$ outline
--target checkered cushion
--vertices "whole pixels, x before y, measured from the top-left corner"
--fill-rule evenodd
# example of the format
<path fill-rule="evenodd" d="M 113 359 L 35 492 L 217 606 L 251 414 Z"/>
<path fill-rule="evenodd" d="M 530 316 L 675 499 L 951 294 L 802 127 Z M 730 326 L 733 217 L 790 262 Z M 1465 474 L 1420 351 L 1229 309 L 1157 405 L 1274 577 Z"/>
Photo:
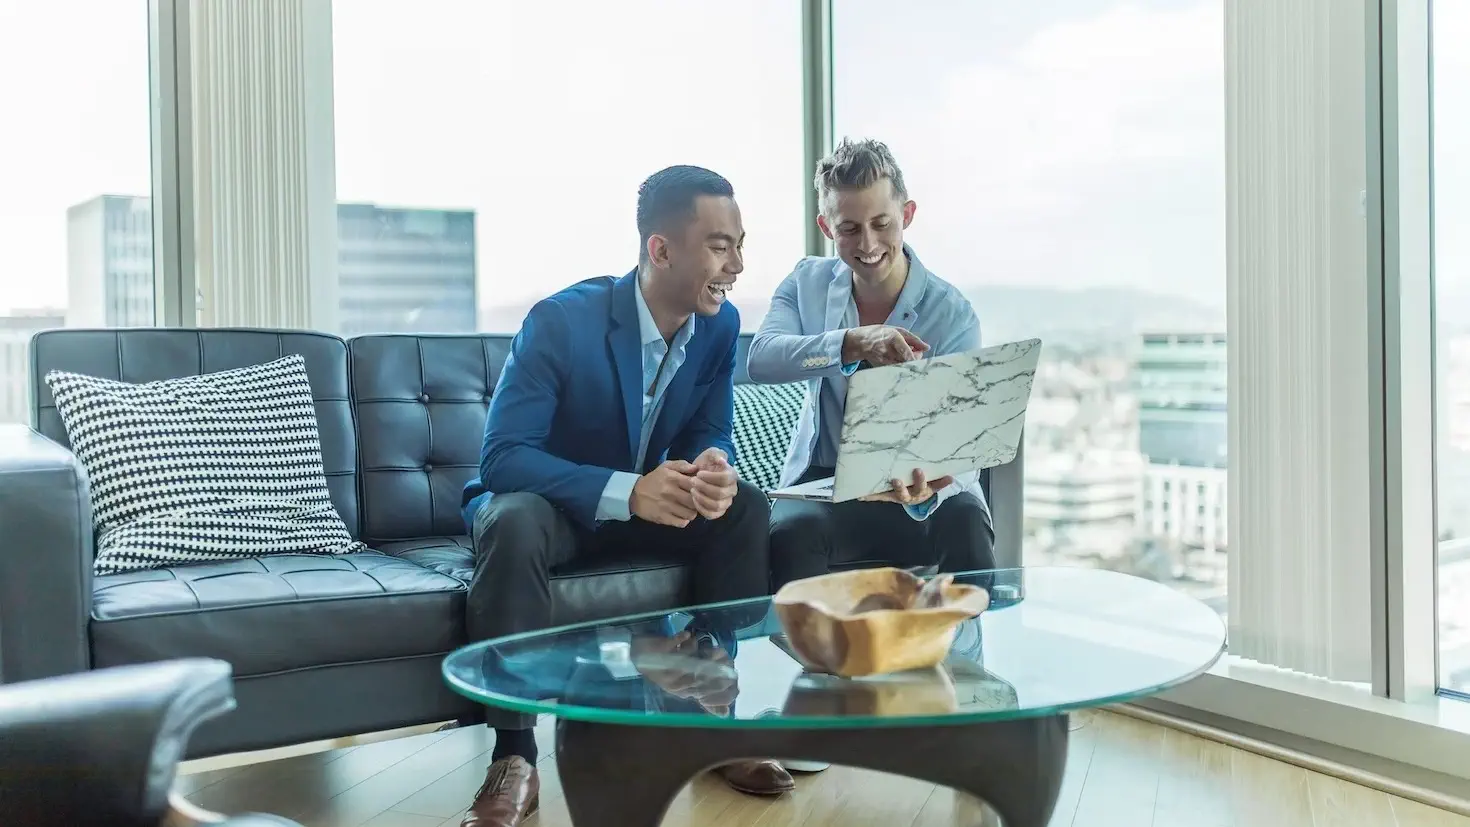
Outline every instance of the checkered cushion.
<path fill-rule="evenodd" d="M 734 438 L 741 478 L 769 491 L 778 485 L 790 441 L 805 399 L 807 384 L 799 382 L 778 385 L 742 384 L 734 388 Z"/>
<path fill-rule="evenodd" d="M 97 536 L 95 570 L 102 574 L 180 564 L 296 553 L 341 554 L 365 550 L 363 544 L 353 541 L 328 493 L 313 398 L 302 356 L 292 355 L 263 365 L 135 385 L 55 370 L 45 375 L 74 452 L 87 472 Z"/>

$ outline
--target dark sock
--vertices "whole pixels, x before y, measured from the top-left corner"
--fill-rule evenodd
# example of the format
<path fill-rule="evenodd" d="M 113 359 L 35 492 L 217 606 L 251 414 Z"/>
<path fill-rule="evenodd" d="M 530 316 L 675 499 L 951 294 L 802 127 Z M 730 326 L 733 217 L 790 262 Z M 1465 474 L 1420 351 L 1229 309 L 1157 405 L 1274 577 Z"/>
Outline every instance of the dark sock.
<path fill-rule="evenodd" d="M 537 747 L 533 729 L 505 729 L 497 728 L 495 743 L 492 754 L 492 762 L 513 756 L 519 756 L 534 766 L 537 760 Z"/>

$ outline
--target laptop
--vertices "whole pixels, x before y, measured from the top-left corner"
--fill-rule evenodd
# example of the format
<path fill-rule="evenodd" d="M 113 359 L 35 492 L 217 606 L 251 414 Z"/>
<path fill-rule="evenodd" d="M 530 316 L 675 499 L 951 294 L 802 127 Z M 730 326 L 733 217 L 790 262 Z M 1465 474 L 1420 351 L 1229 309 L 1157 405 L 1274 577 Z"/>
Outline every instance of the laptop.
<path fill-rule="evenodd" d="M 982 470 L 1006 464 L 1016 457 L 1042 342 L 1035 338 L 986 348 L 856 371 L 849 379 L 835 476 L 767 492 L 771 497 L 841 503 L 891 489 L 891 479 L 910 480 L 916 467 L 930 479 Z"/>

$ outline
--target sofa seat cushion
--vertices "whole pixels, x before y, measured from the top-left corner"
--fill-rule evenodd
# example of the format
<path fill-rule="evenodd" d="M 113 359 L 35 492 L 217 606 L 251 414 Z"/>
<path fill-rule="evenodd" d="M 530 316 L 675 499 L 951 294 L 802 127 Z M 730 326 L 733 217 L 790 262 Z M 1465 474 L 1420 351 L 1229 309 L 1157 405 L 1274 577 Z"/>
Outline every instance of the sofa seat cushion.
<path fill-rule="evenodd" d="M 671 552 L 649 550 L 633 555 L 609 556 L 580 560 L 555 568 L 552 573 L 553 623 L 559 625 L 645 612 L 659 611 L 690 604 L 688 558 Z M 468 584 L 473 577 L 474 558 L 469 537 L 461 535 L 401 541 L 381 541 L 374 544 L 383 553 L 396 556 Z"/>
<path fill-rule="evenodd" d="M 474 561 L 470 538 L 465 535 L 394 541 L 378 541 L 373 544 L 376 549 L 387 555 L 410 561 L 422 567 L 468 584 L 473 575 Z"/>
<path fill-rule="evenodd" d="M 97 577 L 94 582 L 92 641 L 94 668 L 191 656 L 220 658 L 233 664 L 236 678 L 302 668 L 448 652 L 463 643 L 464 583 L 401 558 L 370 551 L 339 556 L 283 555 L 136 571 Z"/>

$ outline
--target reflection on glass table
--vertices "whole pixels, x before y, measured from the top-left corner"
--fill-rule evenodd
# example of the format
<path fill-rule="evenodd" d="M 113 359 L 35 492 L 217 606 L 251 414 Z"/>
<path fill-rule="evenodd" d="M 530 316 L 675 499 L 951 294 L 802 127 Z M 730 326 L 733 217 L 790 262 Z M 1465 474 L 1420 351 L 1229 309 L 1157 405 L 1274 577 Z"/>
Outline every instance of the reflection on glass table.
<path fill-rule="evenodd" d="M 1066 756 L 1067 712 L 1141 698 L 1190 680 L 1210 667 L 1223 652 L 1226 632 L 1218 614 L 1202 603 L 1154 582 L 1118 573 L 1086 569 L 1038 568 L 960 574 L 955 580 L 983 586 L 997 597 L 991 609 L 959 626 L 947 658 L 933 668 L 849 680 L 806 669 L 784 638 L 769 597 L 521 634 L 464 647 L 445 660 L 444 675 L 454 691 L 489 705 L 558 717 L 558 766 L 574 823 L 614 827 L 655 824 L 681 786 L 700 771 L 739 758 L 766 757 L 846 764 L 920 778 L 974 794 L 1014 825 L 1044 825 L 1055 804 Z"/>

